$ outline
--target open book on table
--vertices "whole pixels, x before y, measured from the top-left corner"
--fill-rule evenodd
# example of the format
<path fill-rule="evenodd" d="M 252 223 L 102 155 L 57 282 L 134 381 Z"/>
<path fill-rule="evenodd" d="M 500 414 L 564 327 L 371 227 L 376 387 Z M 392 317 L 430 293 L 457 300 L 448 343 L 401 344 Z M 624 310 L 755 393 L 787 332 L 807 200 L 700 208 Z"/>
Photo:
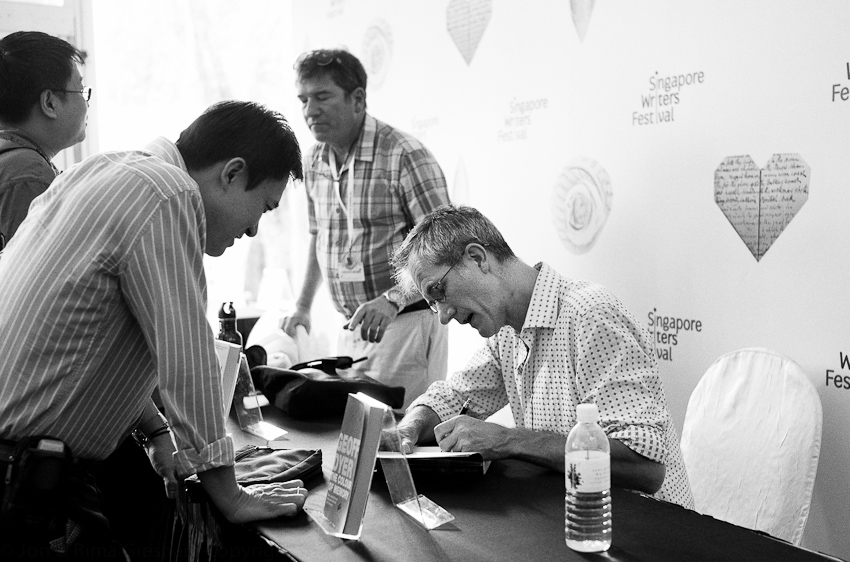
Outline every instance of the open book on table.
<path fill-rule="evenodd" d="M 452 452 L 442 451 L 439 446 L 416 446 L 411 453 L 405 455 L 412 475 L 466 474 L 470 475 L 477 474 L 486 474 L 491 461 L 485 461 L 479 452 Z M 379 451 L 378 458 L 399 458 L 403 454 L 399 452 Z"/>

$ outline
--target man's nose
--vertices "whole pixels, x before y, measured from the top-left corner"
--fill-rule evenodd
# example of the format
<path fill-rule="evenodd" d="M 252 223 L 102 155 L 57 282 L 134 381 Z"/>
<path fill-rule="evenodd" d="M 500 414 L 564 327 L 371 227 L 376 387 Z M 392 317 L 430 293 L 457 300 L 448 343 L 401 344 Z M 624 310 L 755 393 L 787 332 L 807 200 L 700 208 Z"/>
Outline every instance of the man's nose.
<path fill-rule="evenodd" d="M 246 233 L 249 237 L 253 237 L 257 235 L 258 229 L 258 223 L 247 230 Z"/>
<path fill-rule="evenodd" d="M 453 317 L 455 313 L 455 309 L 449 305 L 445 304 L 446 303 L 437 302 L 436 305 L 438 311 L 438 315 L 439 319 L 442 324 L 446 325 L 450 322 Z"/>
<path fill-rule="evenodd" d="M 312 100 L 308 100 L 304 105 L 303 111 L 305 116 L 311 117 L 320 114 L 320 107 L 317 102 Z"/>

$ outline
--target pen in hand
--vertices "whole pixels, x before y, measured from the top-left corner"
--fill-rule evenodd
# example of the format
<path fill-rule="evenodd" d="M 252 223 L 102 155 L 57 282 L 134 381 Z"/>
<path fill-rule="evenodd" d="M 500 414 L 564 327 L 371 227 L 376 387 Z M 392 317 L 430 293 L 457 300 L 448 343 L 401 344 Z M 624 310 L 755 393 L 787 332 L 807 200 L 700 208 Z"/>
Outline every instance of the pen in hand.
<path fill-rule="evenodd" d="M 463 404 L 459 412 L 458 416 L 466 415 L 468 412 L 471 401 L 471 399 L 467 398 Z"/>

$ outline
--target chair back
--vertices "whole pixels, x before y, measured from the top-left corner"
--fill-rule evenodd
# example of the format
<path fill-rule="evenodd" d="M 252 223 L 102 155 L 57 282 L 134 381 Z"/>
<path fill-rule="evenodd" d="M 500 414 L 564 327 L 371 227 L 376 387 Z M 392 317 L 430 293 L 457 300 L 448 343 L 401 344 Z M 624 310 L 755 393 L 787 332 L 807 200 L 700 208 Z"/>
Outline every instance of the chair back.
<path fill-rule="evenodd" d="M 808 515 L 821 444 L 822 408 L 818 393 L 799 365 L 781 354 L 762 348 L 747 348 L 722 355 L 711 365 L 692 393 L 688 405 L 682 433 L 681 447 L 697 511 L 734 524 L 767 533 L 795 544 L 800 544 Z"/>

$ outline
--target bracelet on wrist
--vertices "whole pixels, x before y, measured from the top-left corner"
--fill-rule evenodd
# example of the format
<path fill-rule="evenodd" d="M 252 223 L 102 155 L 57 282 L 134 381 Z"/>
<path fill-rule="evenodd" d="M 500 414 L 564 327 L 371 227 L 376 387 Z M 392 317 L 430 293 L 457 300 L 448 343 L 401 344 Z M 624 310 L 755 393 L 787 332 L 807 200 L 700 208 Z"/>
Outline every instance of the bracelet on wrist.
<path fill-rule="evenodd" d="M 151 433 L 151 434 L 147 436 L 149 441 L 155 438 L 160 436 L 171 432 L 169 425 L 164 425 Z"/>
<path fill-rule="evenodd" d="M 147 446 L 151 441 L 153 439 L 170 432 L 170 427 L 164 416 L 161 417 L 163 425 L 146 434 L 145 432 L 137 428 L 131 434 L 136 443 L 143 447 Z"/>

